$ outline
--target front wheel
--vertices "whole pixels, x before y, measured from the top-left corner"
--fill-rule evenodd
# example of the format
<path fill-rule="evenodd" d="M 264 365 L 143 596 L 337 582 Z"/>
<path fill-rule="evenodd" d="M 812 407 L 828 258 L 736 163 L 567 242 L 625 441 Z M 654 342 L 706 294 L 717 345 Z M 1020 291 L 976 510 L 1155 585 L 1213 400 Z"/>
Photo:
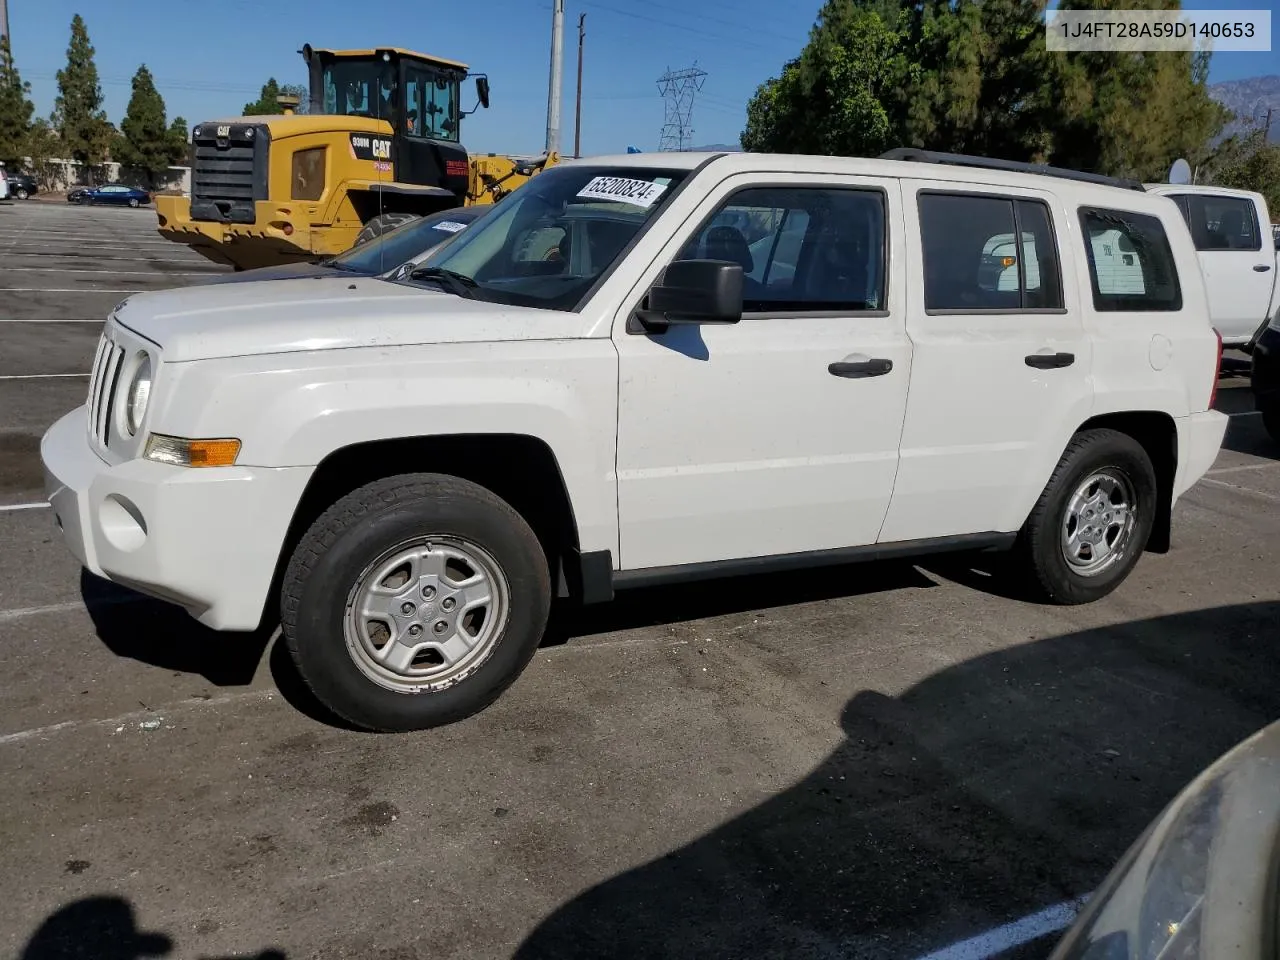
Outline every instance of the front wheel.
<path fill-rule="evenodd" d="M 139 200 L 135 198 L 131 198 L 129 201 L 129 206 L 132 208 L 138 208 L 140 204 Z"/>
<path fill-rule="evenodd" d="M 320 702 L 339 717 L 361 728 L 378 731 L 405 731 L 439 726 L 468 717 L 492 703 L 524 670 L 541 641 L 550 608 L 550 582 L 546 557 L 534 532 L 515 510 L 487 489 L 460 479 L 436 474 L 413 474 L 382 479 L 352 492 L 330 507 L 303 536 L 286 568 L 281 601 L 283 635 L 300 674 Z"/>
<path fill-rule="evenodd" d="M 19 200 L 24 200 L 28 199 L 29 193 L 25 188 L 19 187 L 15 193 L 15 197 Z"/>
<path fill-rule="evenodd" d="M 1014 553 L 1029 573 L 1032 587 L 1041 598 L 1060 604 L 1090 603 L 1114 591 L 1127 577 L 1144 551 L 1154 523 L 1158 493 L 1154 468 L 1144 448 L 1130 436 L 1111 429 L 1094 429 L 1077 434 L 1069 445 L 1019 535 Z"/>

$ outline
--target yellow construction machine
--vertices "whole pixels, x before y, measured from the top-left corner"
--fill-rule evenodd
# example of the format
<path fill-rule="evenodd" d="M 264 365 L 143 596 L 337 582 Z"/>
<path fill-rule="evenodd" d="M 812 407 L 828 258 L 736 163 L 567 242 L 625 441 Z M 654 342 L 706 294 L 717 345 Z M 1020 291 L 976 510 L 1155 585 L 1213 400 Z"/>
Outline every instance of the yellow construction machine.
<path fill-rule="evenodd" d="M 489 105 L 488 77 L 475 74 L 477 105 L 467 112 L 460 108 L 460 85 L 471 75 L 466 64 L 396 48 L 339 51 L 314 49 L 307 43 L 300 52 L 308 66 L 310 98 L 307 113 L 296 113 L 297 98 L 280 97 L 282 114 L 207 121 L 194 127 L 190 196 L 156 196 L 159 234 L 192 247 L 210 260 L 242 269 L 316 259 L 340 253 L 409 219 L 458 206 L 494 203 L 560 158 L 555 152 L 529 158 L 495 155 L 469 156 L 460 142 L 461 118 Z"/>

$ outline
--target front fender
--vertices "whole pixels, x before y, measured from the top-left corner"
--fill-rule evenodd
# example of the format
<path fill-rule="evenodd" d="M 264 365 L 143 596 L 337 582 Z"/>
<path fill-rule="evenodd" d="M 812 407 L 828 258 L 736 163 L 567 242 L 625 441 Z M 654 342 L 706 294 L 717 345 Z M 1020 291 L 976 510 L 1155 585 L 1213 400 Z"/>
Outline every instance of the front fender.
<path fill-rule="evenodd" d="M 236 437 L 243 443 L 238 463 L 250 466 L 314 466 L 343 448 L 372 441 L 419 437 L 496 434 L 526 435 L 544 442 L 556 459 L 569 494 L 583 550 L 618 550 L 615 463 L 617 412 L 617 354 L 609 340 L 562 340 L 459 344 L 331 351 L 174 363 L 152 431 L 191 437 Z"/>

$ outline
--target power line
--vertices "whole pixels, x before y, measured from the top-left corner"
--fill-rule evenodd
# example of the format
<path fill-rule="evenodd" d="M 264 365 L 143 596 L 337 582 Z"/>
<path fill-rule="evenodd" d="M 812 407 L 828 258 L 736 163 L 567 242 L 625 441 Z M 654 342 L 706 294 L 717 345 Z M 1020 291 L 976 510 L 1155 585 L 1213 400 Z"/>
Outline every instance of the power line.
<path fill-rule="evenodd" d="M 692 113 L 695 96 L 702 87 L 707 75 L 706 71 L 698 68 L 696 61 L 692 67 L 675 71 L 669 69 L 657 79 L 659 90 L 665 101 L 665 115 L 659 150 L 687 150 L 693 133 L 692 122 Z"/>

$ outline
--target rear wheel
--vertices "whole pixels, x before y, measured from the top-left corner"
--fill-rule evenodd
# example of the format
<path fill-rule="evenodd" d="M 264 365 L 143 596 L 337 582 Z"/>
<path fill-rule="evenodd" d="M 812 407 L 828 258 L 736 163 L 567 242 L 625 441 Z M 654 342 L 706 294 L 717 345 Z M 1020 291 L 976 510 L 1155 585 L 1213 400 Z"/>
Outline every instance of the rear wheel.
<path fill-rule="evenodd" d="M 1060 604 L 1079 604 L 1097 600 L 1113 591 L 1127 578 L 1146 547 L 1154 522 L 1158 497 L 1155 471 L 1144 448 L 1130 436 L 1111 429 L 1094 429 L 1075 435 L 1019 535 L 1014 555 L 1024 564 L 1033 588 L 1041 598 Z"/>
<path fill-rule="evenodd" d="M 20 200 L 26 200 L 29 195 L 28 191 L 23 187 L 19 187 L 15 192 L 15 197 Z"/>
<path fill-rule="evenodd" d="M 358 489 L 331 506 L 305 534 L 289 562 L 282 589 L 282 624 L 286 643 L 303 679 L 326 708 L 356 726 L 377 731 L 402 731 L 439 726 L 465 718 L 491 704 L 522 673 L 540 643 L 550 608 L 550 582 L 546 559 L 536 535 L 516 511 L 486 488 L 455 478 L 430 473 L 390 477 Z"/>
<path fill-rule="evenodd" d="M 357 247 L 403 224 L 421 218 L 417 215 L 409 213 L 384 213 L 368 221 L 357 235 L 353 247 Z"/>
<path fill-rule="evenodd" d="M 138 199 L 132 197 L 129 201 L 129 206 L 132 208 L 138 208 L 140 204 Z"/>

